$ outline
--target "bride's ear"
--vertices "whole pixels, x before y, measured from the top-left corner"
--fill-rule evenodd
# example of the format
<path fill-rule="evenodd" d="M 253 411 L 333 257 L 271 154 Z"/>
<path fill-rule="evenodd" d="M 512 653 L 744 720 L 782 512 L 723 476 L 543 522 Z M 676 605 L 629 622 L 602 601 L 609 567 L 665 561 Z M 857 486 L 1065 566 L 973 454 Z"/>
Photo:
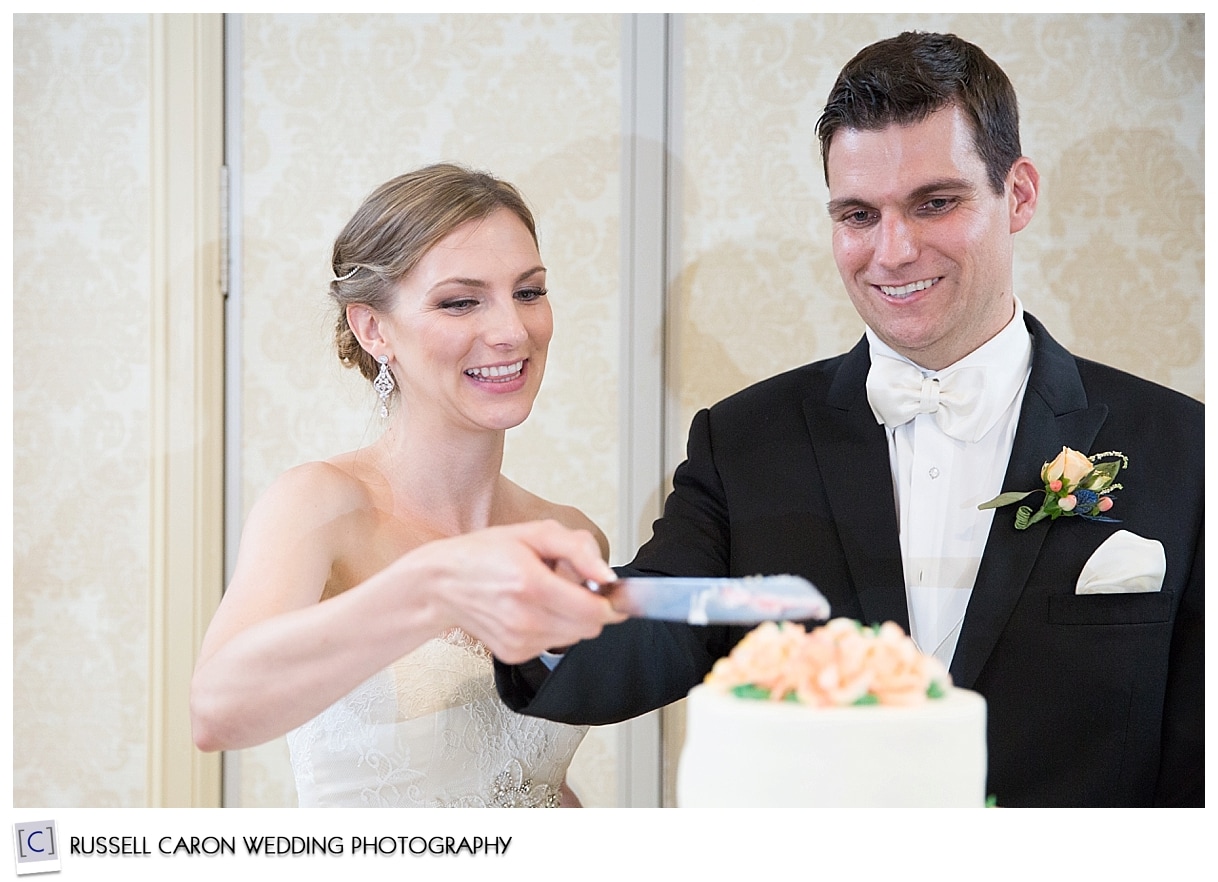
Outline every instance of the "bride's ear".
<path fill-rule="evenodd" d="M 348 325 L 362 348 L 374 357 L 378 356 L 378 350 L 384 349 L 386 342 L 381 332 L 380 318 L 377 313 L 367 306 L 362 304 L 349 304 L 345 307 Z"/>

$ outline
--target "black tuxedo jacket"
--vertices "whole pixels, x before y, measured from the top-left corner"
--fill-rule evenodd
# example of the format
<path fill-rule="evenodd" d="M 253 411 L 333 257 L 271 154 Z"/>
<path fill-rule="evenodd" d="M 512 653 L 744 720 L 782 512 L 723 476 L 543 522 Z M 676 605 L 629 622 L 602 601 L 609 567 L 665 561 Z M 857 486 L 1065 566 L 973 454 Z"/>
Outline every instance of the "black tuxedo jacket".
<path fill-rule="evenodd" d="M 951 667 L 954 684 L 980 692 L 987 699 L 989 789 L 1001 806 L 1202 804 L 1204 765 L 1203 407 L 1199 402 L 1120 371 L 1072 356 L 1031 316 L 1025 317 L 1033 339 L 1032 369 L 1002 490 L 1025 491 L 1040 487 L 1040 470 L 1065 446 L 1090 454 L 1116 450 L 1128 455 L 1108 524 L 1069 516 L 1015 530 L 1015 506 L 997 509 Z M 887 441 L 865 398 L 869 351 L 864 339 L 848 353 L 762 381 L 694 416 L 685 461 L 674 474 L 674 488 L 652 538 L 623 572 L 681 575 L 801 574 L 814 582 L 830 601 L 833 615 L 909 626 Z M 683 697 L 748 629 L 631 620 L 573 647 L 551 674 L 538 663 L 495 669 L 500 691 L 508 705 L 522 712 L 571 723 L 602 724 L 632 717 Z M 1159 593 L 1075 595 L 1076 581 L 1087 558 L 1120 528 L 1163 543 L 1166 575 Z"/>

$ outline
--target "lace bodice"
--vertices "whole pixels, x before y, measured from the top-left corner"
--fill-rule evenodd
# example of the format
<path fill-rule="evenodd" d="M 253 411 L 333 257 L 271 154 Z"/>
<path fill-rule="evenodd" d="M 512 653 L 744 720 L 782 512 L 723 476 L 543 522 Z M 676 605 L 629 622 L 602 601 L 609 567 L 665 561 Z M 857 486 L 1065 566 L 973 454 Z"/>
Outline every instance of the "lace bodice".
<path fill-rule="evenodd" d="M 492 658 L 484 646 L 461 631 L 428 642 L 363 683 L 313 719 L 286 735 L 301 807 L 379 806 L 406 807 L 557 806 L 567 767 L 587 729 L 519 715 L 503 705 L 494 687 Z"/>

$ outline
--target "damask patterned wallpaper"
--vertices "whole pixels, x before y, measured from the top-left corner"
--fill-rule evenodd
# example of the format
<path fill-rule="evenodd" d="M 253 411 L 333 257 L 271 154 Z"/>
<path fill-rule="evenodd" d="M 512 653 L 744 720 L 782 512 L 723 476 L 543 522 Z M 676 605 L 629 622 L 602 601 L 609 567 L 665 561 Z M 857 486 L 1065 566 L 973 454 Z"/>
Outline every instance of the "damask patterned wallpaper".
<path fill-rule="evenodd" d="M 1024 149 L 1039 166 L 1043 190 L 1037 218 L 1017 239 L 1017 293 L 1066 346 L 1198 396 L 1204 396 L 1203 106 L 1204 26 L 1201 15 L 733 16 L 682 16 L 674 171 L 677 244 L 670 312 L 671 467 L 676 463 L 692 411 L 766 375 L 844 349 L 862 332 L 831 261 L 823 182 L 811 129 L 835 72 L 861 45 L 908 28 L 953 30 L 985 47 L 1008 70 L 1022 99 Z M 242 459 L 244 508 L 284 467 L 368 442 L 378 430 L 371 395 L 331 354 L 325 289 L 331 238 L 370 188 L 407 168 L 444 157 L 483 166 L 519 184 L 537 212 L 557 325 L 545 383 L 533 417 L 509 435 L 508 472 L 528 488 L 582 507 L 615 538 L 619 429 L 617 419 L 621 84 L 620 21 L 616 16 L 244 16 L 244 268 Z M 14 804 L 54 806 L 135 806 L 145 804 L 149 554 L 148 165 L 150 81 L 147 16 L 20 16 L 14 17 Z M 291 804 L 280 743 L 241 755 L 241 804 Z M 580 760 L 584 791 L 595 805 L 613 801 L 613 739 L 592 737 Z M 634 549 L 614 548 L 615 563 Z"/>
<path fill-rule="evenodd" d="M 145 16 L 15 16 L 13 47 L 13 770 L 14 806 L 140 806 L 145 800 L 148 663 L 150 349 L 149 281 L 149 32 Z"/>

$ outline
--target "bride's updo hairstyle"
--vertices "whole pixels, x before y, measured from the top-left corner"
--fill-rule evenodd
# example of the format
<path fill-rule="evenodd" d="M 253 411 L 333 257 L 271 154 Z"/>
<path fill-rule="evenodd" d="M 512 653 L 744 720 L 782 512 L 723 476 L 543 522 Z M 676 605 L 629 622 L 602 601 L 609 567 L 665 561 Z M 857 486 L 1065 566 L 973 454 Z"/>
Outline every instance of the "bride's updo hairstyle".
<path fill-rule="evenodd" d="M 396 287 L 435 244 L 465 223 L 487 217 L 498 209 L 508 209 L 522 221 L 537 245 L 535 221 L 521 194 L 510 184 L 485 173 L 450 164 L 435 164 L 401 175 L 380 186 L 368 196 L 335 240 L 332 255 L 333 278 L 328 289 L 338 308 L 335 339 L 338 357 L 346 367 L 356 366 L 370 382 L 377 376 L 379 364 L 362 348 L 348 324 L 346 306 L 360 304 L 383 314 L 395 305 Z"/>

